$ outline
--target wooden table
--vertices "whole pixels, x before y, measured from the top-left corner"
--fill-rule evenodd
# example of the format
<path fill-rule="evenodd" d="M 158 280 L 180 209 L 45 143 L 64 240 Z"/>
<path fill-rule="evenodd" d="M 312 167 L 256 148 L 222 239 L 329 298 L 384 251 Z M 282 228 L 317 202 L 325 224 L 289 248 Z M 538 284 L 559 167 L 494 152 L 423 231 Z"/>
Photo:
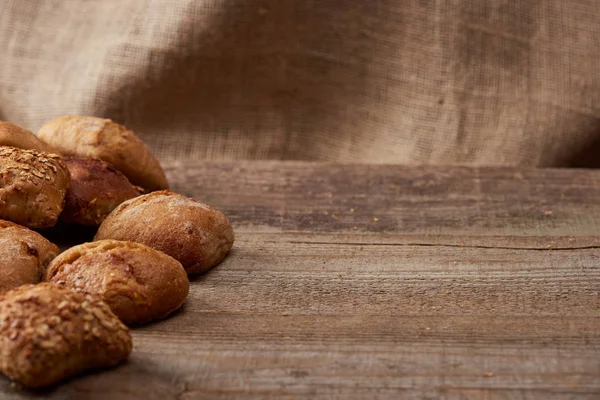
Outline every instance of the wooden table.
<path fill-rule="evenodd" d="M 169 319 L 134 330 L 134 351 L 128 363 L 116 369 L 78 378 L 45 393 L 41 397 L 111 399 L 188 399 L 200 397 L 214 399 L 364 399 L 387 398 L 436 399 L 600 399 L 600 170 L 523 170 L 499 168 L 446 168 L 266 162 L 236 163 L 197 163 L 167 166 L 173 189 L 216 206 L 227 214 L 236 230 L 236 242 L 230 256 L 213 271 L 193 279 L 190 296 L 183 310 Z M 30 395 L 1 381 L 2 398 L 17 399 Z"/>

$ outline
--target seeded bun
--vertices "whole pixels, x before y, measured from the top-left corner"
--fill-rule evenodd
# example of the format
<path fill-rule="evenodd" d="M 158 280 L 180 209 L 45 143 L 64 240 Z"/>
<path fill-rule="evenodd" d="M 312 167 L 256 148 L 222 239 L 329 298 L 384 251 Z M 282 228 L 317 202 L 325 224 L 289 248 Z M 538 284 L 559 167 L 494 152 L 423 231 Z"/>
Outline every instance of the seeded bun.
<path fill-rule="evenodd" d="M 71 376 L 90 370 L 115 366 L 127 358 L 132 349 L 132 340 L 128 330 L 111 311 L 105 303 L 95 297 L 73 291 L 48 283 L 35 285 L 25 285 L 0 295 L 0 371 L 8 377 L 26 386 L 35 388 L 52 385 Z"/>
<path fill-rule="evenodd" d="M 165 317 L 180 307 L 186 299 L 189 291 L 189 282 L 185 271 L 179 262 L 167 255 L 142 244 L 110 240 L 103 240 L 72 247 L 54 259 L 47 270 L 45 279 L 56 284 L 75 290 L 98 296 L 107 303 L 114 313 L 126 324 L 140 324 Z"/>
<path fill-rule="evenodd" d="M 57 222 L 64 205 L 65 196 L 71 180 L 69 171 L 59 155 L 8 147 L 0 147 L 0 218 L 7 220 L 32 228 L 45 228 L 54 226 Z"/>
<path fill-rule="evenodd" d="M 218 264 L 225 256 L 233 245 L 234 232 L 227 218 L 219 211 L 203 203 L 167 190 L 155 192 L 126 201 L 114 210 L 100 226 L 94 240 L 111 239 L 129 241 L 141 243 L 166 253 L 180 262 L 189 274 L 201 273 Z"/>

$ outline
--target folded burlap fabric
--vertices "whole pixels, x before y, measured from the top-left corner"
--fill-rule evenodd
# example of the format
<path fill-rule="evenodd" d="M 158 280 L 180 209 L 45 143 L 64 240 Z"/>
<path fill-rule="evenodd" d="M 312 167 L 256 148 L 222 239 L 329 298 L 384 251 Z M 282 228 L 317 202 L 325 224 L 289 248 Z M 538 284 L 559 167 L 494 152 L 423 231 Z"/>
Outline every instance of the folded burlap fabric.
<path fill-rule="evenodd" d="M 594 0 L 429 0 L 419 1 L 389 0 L 151 0 L 72 1 L 5 0 L 0 3 L 0 117 L 36 131 L 47 120 L 58 115 L 79 114 L 109 117 L 135 130 L 163 161 L 193 159 L 288 159 L 386 163 L 551 166 L 600 165 L 600 5 Z"/>

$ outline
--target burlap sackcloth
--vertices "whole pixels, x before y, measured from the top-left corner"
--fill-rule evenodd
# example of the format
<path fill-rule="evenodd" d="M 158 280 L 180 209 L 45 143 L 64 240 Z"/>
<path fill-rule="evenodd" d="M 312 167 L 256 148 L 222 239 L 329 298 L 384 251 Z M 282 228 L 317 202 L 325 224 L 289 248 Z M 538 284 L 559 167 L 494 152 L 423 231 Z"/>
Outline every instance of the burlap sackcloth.
<path fill-rule="evenodd" d="M 550 166 L 600 166 L 600 2 L 596 0 L 68 0 L 0 0 L 0 117 L 36 131 L 47 118 L 67 114 L 107 116 L 134 129 L 156 152 L 161 160 L 210 159 L 289 159 L 387 163 Z"/>

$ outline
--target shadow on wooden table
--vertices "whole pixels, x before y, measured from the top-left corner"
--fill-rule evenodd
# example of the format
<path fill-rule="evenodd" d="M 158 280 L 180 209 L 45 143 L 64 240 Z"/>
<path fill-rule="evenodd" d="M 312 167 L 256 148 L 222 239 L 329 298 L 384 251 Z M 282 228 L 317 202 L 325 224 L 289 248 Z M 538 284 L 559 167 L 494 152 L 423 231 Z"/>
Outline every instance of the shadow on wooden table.
<path fill-rule="evenodd" d="M 137 365 L 133 364 L 131 360 L 128 359 L 118 365 L 112 367 L 102 368 L 96 368 L 79 372 L 56 383 L 49 386 L 37 388 L 23 386 L 21 383 L 14 382 L 5 376 L 0 375 L 0 388 L 9 393 L 21 397 L 34 399 L 61 398 L 65 395 L 69 398 L 81 398 L 81 393 L 78 393 L 77 384 L 83 381 L 96 381 L 106 379 L 105 374 L 111 377 L 115 381 L 113 377 L 122 371 L 135 370 Z"/>

